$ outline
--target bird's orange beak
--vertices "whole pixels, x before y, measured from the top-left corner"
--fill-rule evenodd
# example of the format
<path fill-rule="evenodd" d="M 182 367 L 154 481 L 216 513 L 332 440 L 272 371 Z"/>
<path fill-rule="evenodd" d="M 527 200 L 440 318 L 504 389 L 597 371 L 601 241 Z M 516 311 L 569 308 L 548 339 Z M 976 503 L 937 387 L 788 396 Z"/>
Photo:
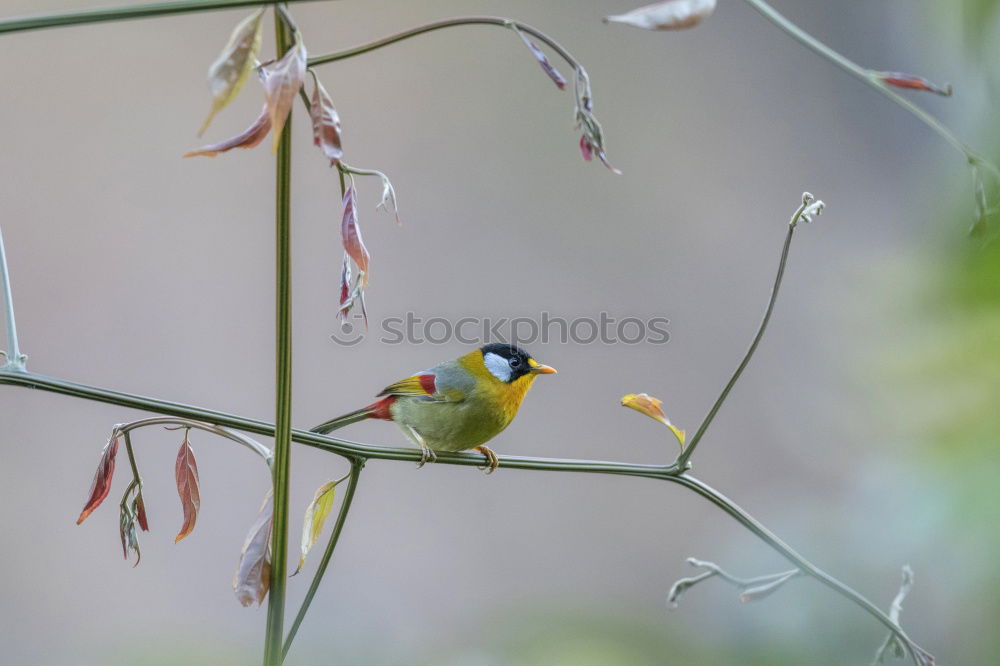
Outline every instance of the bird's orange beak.
<path fill-rule="evenodd" d="M 537 363 L 534 359 L 529 359 L 529 365 L 531 369 L 531 374 L 556 374 L 557 372 L 555 369 L 549 366 Z"/>

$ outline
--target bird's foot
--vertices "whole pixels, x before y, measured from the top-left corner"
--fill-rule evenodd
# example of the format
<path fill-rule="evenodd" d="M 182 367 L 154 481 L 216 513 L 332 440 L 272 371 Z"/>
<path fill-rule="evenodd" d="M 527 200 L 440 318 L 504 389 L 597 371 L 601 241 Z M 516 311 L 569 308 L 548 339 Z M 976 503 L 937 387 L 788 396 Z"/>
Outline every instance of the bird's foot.
<path fill-rule="evenodd" d="M 493 450 L 486 446 L 479 446 L 474 449 L 483 454 L 487 460 L 487 465 L 478 467 L 479 470 L 484 470 L 486 474 L 492 474 L 499 466 L 499 460 L 497 455 Z"/>
<path fill-rule="evenodd" d="M 422 467 L 428 462 L 436 462 L 436 455 L 433 450 L 425 445 L 421 445 L 421 457 L 418 463 L 418 468 Z"/>

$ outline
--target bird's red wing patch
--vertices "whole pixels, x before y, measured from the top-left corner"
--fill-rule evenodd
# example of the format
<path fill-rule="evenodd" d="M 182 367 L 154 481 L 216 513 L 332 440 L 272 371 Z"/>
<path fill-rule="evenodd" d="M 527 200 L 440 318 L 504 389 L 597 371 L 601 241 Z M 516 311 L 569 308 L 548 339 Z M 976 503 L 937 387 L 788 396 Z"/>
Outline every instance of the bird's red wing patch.
<path fill-rule="evenodd" d="M 435 375 L 429 373 L 413 376 L 390 385 L 377 395 L 381 396 L 388 395 L 423 397 L 433 397 L 436 393 Z"/>

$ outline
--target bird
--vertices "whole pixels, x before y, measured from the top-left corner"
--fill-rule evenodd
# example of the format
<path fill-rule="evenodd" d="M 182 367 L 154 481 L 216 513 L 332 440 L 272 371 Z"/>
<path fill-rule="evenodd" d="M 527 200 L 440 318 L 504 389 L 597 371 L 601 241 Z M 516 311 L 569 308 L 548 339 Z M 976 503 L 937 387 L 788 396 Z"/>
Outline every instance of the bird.
<path fill-rule="evenodd" d="M 481 347 L 454 360 L 445 362 L 389 385 L 377 395 L 380 399 L 367 406 L 325 422 L 313 428 L 312 432 L 326 434 L 348 425 L 369 419 L 394 421 L 422 452 L 418 467 L 436 460 L 435 451 L 451 452 L 475 449 L 486 457 L 486 465 L 479 468 L 490 474 L 499 467 L 497 454 L 485 444 L 506 428 L 515 417 L 526 394 L 538 375 L 557 373 L 554 368 L 537 362 L 529 353 L 513 344 L 493 343 Z"/>

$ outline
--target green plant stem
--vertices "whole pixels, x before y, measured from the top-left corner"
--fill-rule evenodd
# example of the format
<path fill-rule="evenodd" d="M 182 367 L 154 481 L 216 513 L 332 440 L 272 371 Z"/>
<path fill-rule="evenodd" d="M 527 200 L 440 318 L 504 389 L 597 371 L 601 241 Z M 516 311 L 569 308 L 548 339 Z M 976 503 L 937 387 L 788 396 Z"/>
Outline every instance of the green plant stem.
<path fill-rule="evenodd" d="M 287 536 L 288 532 L 291 438 L 292 382 L 291 261 L 291 181 L 291 143 L 292 114 L 290 110 L 277 146 L 276 165 L 275 221 L 276 235 L 276 307 L 275 394 L 276 406 L 273 471 L 273 513 L 271 537 L 271 562 L 264 658 L 264 666 L 279 666 L 282 661 L 281 648 L 282 644 L 287 570 Z M 277 51 L 279 57 L 291 47 L 293 39 L 289 26 L 276 18 L 275 23 Z"/>
<path fill-rule="evenodd" d="M 12 293 L 2 232 L 0 228 L 0 288 L 2 288 L 6 319 L 7 349 L 5 353 L 6 361 L 0 368 L 13 371 L 26 371 L 25 362 L 26 358 L 20 351 L 15 320 Z"/>
<path fill-rule="evenodd" d="M 339 52 L 308 58 L 309 66 L 320 65 L 357 56 L 412 37 L 445 28 L 466 25 L 490 25 L 508 28 L 512 26 L 525 33 L 533 36 L 546 44 L 575 70 L 581 69 L 579 63 L 568 51 L 552 38 L 532 26 L 501 17 L 479 16 L 469 16 L 442 20 L 415 27 L 380 39 Z"/>
<path fill-rule="evenodd" d="M 688 474 L 680 474 L 675 466 L 633 464 L 614 462 L 505 456 L 499 456 L 500 468 L 606 474 L 665 480 L 685 486 L 715 504 L 769 546 L 812 577 L 816 578 L 874 616 L 893 633 L 908 643 L 913 644 L 903 631 L 864 597 L 810 563 L 728 498 Z M 0 371 L 0 383 L 38 389 L 111 404 L 206 421 L 266 436 L 274 435 L 275 430 L 272 424 L 202 408 L 91 387 L 35 374 Z M 293 429 L 292 440 L 350 458 L 420 461 L 421 453 L 413 448 L 400 449 L 361 444 Z M 484 459 L 480 455 L 438 452 L 436 463 L 477 467 L 482 465 Z"/>
<path fill-rule="evenodd" d="M 791 37 L 797 41 L 858 79 L 874 88 L 916 117 L 935 132 L 957 151 L 961 152 L 970 163 L 982 165 L 1000 179 L 1000 169 L 958 138 L 952 131 L 931 114 L 898 93 L 880 79 L 877 72 L 859 65 L 820 41 L 788 19 L 763 0 L 744 0 L 755 10 Z"/>
<path fill-rule="evenodd" d="M 282 658 L 286 656 L 317 591 L 321 581 L 327 569 L 338 541 L 351 506 L 360 475 L 365 463 L 364 458 L 353 458 L 351 462 L 351 469 L 347 488 L 335 524 L 325 551 L 298 612 L 285 640 L 282 652 Z"/>
<path fill-rule="evenodd" d="M 141 481 L 136 462 L 133 448 L 128 430 L 122 430 L 121 433 L 123 437 L 126 450 L 133 476 L 133 481 L 139 485 L 141 492 Z"/>
<path fill-rule="evenodd" d="M 190 13 L 277 4 L 278 0 L 180 0 L 172 2 L 161 2 L 129 6 L 82 10 L 75 12 L 63 12 L 0 20 L 0 34 L 48 28 L 153 17 L 185 13 Z M 304 2 L 316 0 L 284 0 L 288 2 Z"/>
<path fill-rule="evenodd" d="M 130 453 L 130 460 L 133 464 L 133 470 L 136 474 L 134 460 L 131 455 L 131 446 L 128 433 L 137 429 L 156 425 L 169 426 L 179 426 L 184 428 L 201 430 L 230 440 L 235 442 L 259 455 L 270 468 L 273 461 L 273 454 L 267 447 L 241 433 L 223 428 L 213 423 L 209 423 L 188 419 L 172 417 L 154 417 L 117 425 L 115 429 L 126 437 L 126 445 Z"/>
<path fill-rule="evenodd" d="M 768 304 L 756 334 L 743 358 L 694 435 L 683 450 L 677 459 L 676 465 L 681 470 L 686 470 L 690 459 L 707 429 L 751 359 L 761 340 L 772 314 L 787 261 L 790 245 L 796 224 L 794 223 L 806 204 L 802 205 L 788 228 L 779 262 L 779 266 Z"/>

